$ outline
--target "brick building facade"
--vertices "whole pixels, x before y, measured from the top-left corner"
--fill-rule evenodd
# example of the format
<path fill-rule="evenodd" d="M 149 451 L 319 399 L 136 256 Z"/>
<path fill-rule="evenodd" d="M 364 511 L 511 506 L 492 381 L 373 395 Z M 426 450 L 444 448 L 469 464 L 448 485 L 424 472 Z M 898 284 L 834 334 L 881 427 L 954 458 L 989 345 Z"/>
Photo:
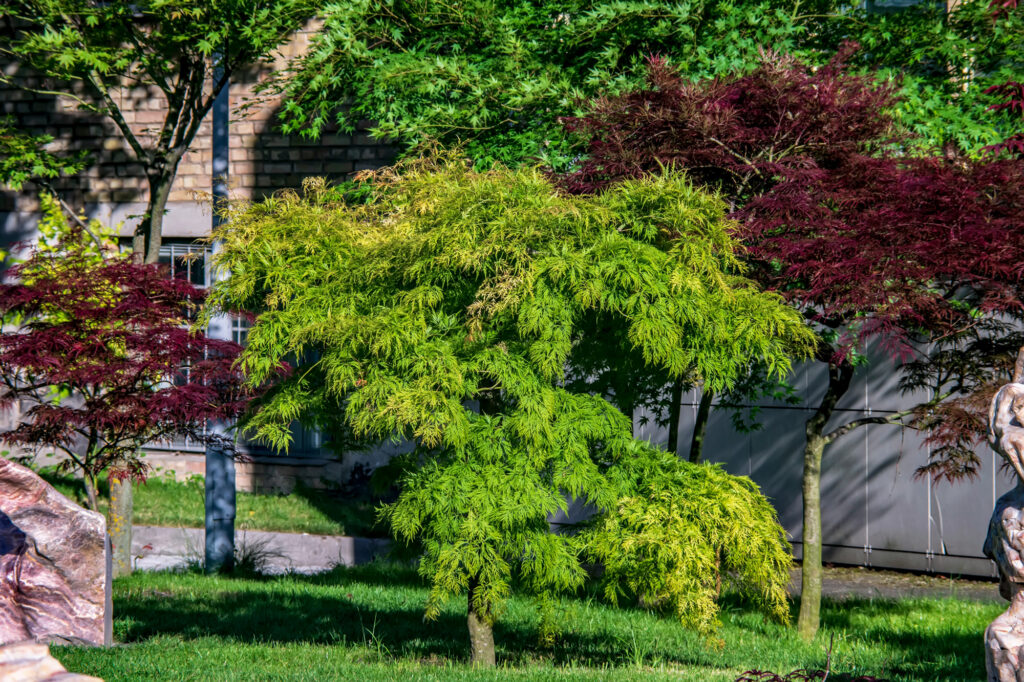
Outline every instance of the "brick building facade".
<path fill-rule="evenodd" d="M 290 58 L 305 51 L 315 26 L 306 26 L 279 50 L 274 62 L 235 76 L 230 87 L 231 114 L 230 137 L 230 185 L 233 198 L 260 198 L 282 189 L 299 187 L 306 176 L 323 176 L 333 180 L 342 179 L 359 170 L 376 168 L 391 161 L 395 148 L 368 135 L 369 121 L 362 121 L 354 134 L 329 132 L 316 141 L 281 134 L 278 119 L 280 100 L 256 95 L 254 87 L 272 73 L 285 68 Z M 141 165 L 131 162 L 128 146 L 111 121 L 81 109 L 80 103 L 69 97 L 42 95 L 0 86 L 0 116 L 12 116 L 21 129 L 54 136 L 53 150 L 88 151 L 91 160 L 87 168 L 76 176 L 53 183 L 70 205 L 84 208 L 91 217 L 126 221 L 121 234 L 131 234 L 132 216 L 144 208 L 148 189 Z M 169 238 L 205 236 L 209 231 L 209 216 L 196 211 L 210 192 L 212 175 L 211 116 L 206 117 L 190 150 L 181 161 L 169 201 L 164 235 Z M 165 106 L 162 94 L 155 88 L 123 87 L 114 94 L 128 123 L 141 138 L 156 131 L 164 120 Z M 33 187 L 20 192 L 0 191 L 0 216 L 9 228 L 12 221 L 30 220 L 38 205 Z M 37 78 L 19 76 L 19 81 L 38 88 L 43 85 Z M 9 74 L 17 72 L 19 65 L 0 65 Z"/>

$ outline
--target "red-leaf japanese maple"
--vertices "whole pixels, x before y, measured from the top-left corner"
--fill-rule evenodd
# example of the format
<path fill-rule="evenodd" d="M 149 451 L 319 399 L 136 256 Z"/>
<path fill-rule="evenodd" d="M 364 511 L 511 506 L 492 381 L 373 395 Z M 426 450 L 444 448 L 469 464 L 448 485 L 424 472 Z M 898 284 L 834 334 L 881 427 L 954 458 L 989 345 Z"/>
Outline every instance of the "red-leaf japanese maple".
<path fill-rule="evenodd" d="M 949 474 L 972 469 L 957 435 L 973 425 L 963 414 L 943 432 L 942 410 L 930 409 L 949 395 L 970 396 L 999 371 L 992 362 L 1007 356 L 1000 340 L 1009 319 L 1022 317 L 1021 290 L 1024 258 L 1024 169 L 1019 162 L 973 162 L 951 153 L 939 160 L 900 157 L 901 138 L 885 109 L 895 101 L 893 91 L 847 69 L 844 62 L 854 47 L 848 45 L 825 67 L 815 70 L 769 52 L 754 72 L 730 79 L 687 83 L 659 60 L 652 60 L 649 88 L 596 102 L 589 116 L 566 121 L 570 129 L 590 136 L 590 154 L 576 172 L 561 179 L 571 191 L 591 191 L 622 177 L 635 177 L 669 164 L 684 169 L 698 182 L 719 190 L 733 207 L 739 231 L 748 247 L 753 274 L 802 310 L 819 335 L 818 359 L 828 365 L 828 388 L 807 425 L 804 459 L 803 590 L 798 628 L 805 637 L 817 631 L 821 583 L 820 470 L 824 446 L 860 425 L 903 421 L 935 430 L 932 437 L 950 454 L 948 470 L 941 459 L 930 464 Z M 934 398 L 925 406 L 896 415 L 851 420 L 825 432 L 838 401 L 850 387 L 857 355 L 871 336 L 881 338 L 894 355 L 906 360 L 930 341 L 933 353 L 906 365 L 904 387 L 934 387 Z M 993 352 L 969 358 L 962 353 L 966 347 Z"/>
<path fill-rule="evenodd" d="M 19 403 L 22 408 L 18 423 L 0 437 L 7 444 L 57 450 L 66 455 L 65 466 L 78 468 L 84 476 L 90 505 L 96 510 L 96 477 L 106 469 L 116 478 L 144 479 L 146 467 L 138 451 L 143 444 L 182 433 L 202 440 L 206 421 L 235 417 L 247 403 L 241 377 L 232 366 L 241 347 L 231 342 L 210 339 L 187 325 L 205 293 L 186 281 L 168 278 L 156 265 L 139 265 L 127 257 L 109 254 L 99 257 L 82 246 L 83 234 L 71 232 L 70 241 L 55 250 L 37 249 L 27 261 L 9 269 L 7 283 L 0 285 L 0 312 L 5 318 L 0 340 L 0 375 L 3 385 L 0 401 L 8 409 Z"/>
<path fill-rule="evenodd" d="M 735 208 L 750 196 L 765 192 L 782 176 L 793 179 L 818 167 L 831 167 L 852 154 L 869 153 L 896 141 L 891 120 L 881 112 L 895 101 L 894 89 L 876 86 L 869 77 L 848 72 L 845 61 L 857 46 L 846 43 L 834 59 L 820 69 L 810 70 L 786 56 L 764 50 L 761 65 L 751 73 L 727 79 L 693 82 L 684 78 L 659 57 L 649 59 L 648 88 L 595 101 L 586 117 L 564 119 L 567 130 L 589 137 L 588 153 L 576 171 L 561 178 L 567 190 L 588 193 L 616 181 L 655 172 L 662 166 L 682 167 L 695 180 L 722 192 Z"/>

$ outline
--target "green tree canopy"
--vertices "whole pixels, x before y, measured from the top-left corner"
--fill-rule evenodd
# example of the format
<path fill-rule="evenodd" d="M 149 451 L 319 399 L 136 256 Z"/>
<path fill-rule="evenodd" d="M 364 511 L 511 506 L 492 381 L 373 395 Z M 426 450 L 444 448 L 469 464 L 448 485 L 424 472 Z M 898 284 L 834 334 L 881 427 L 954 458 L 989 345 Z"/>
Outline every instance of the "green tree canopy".
<path fill-rule="evenodd" d="M 923 2 L 898 11 L 856 13 L 846 27 L 847 36 L 862 44 L 861 63 L 882 70 L 880 77 L 899 80 L 901 98 L 893 112 L 897 120 L 917 136 L 917 145 L 927 150 L 945 149 L 949 154 L 956 150 L 975 155 L 1013 135 L 1024 133 L 1024 118 L 1008 116 L 1001 117 L 989 109 L 1001 99 L 995 94 L 986 92 L 991 87 L 1024 79 L 1024 4 L 981 0 L 961 0 L 947 12 L 946 3 Z"/>
<path fill-rule="evenodd" d="M 1024 81 L 1020 46 L 1024 37 L 1024 9 L 983 0 L 962 0 L 948 13 L 945 3 L 921 2 L 917 6 L 886 10 L 830 0 L 694 0 L 686 3 L 663 0 L 534 0 L 461 0 L 452 3 L 435 0 L 329 2 L 323 9 L 324 24 L 307 54 L 275 83 L 285 92 L 284 129 L 314 136 L 333 122 L 352 129 L 362 118 L 376 122 L 374 133 L 413 148 L 427 140 L 464 144 L 466 153 L 484 168 L 494 161 L 512 165 L 538 158 L 559 168 L 571 164 L 577 153 L 557 122 L 559 117 L 583 114 L 592 98 L 631 90 L 641 84 L 648 56 L 661 56 L 686 79 L 741 75 L 756 67 L 762 47 L 794 56 L 810 64 L 825 64 L 844 40 L 863 45 L 858 61 L 864 69 L 880 69 L 879 79 L 899 82 L 902 98 L 894 113 L 901 124 L 918 136 L 917 145 L 935 150 L 951 143 L 973 154 L 1022 130 L 1023 122 L 1007 124 L 987 108 L 998 100 L 984 91 L 993 84 Z"/>
<path fill-rule="evenodd" d="M 320 183 L 308 182 L 306 198 L 290 194 L 238 209 L 216 236 L 224 244 L 217 263 L 232 275 L 214 287 L 213 299 L 222 306 L 257 313 L 241 363 L 253 384 L 273 380 L 282 362 L 295 360 L 291 374 L 271 388 L 247 423 L 257 436 L 277 447 L 287 447 L 292 419 L 348 429 L 363 440 L 406 439 L 415 443 L 398 500 L 382 512 L 398 537 L 423 543 L 421 571 L 433 584 L 428 616 L 450 595 L 467 592 L 475 659 L 487 660 L 489 628 L 514 583 L 542 596 L 578 587 L 586 576 L 580 562 L 588 556 L 606 561 L 609 593 L 642 594 L 646 603 L 670 606 L 688 624 L 710 633 L 716 620 L 712 588 L 720 571 L 731 570 L 783 618 L 788 549 L 774 513 L 752 484 L 710 467 L 695 467 L 632 437 L 631 421 L 602 396 L 569 388 L 568 378 L 582 351 L 633 359 L 676 376 L 691 370 L 715 387 L 729 386 L 752 358 L 779 374 L 789 371 L 791 354 L 806 353 L 812 342 L 798 314 L 743 278 L 722 201 L 695 189 L 678 173 L 625 182 L 591 198 L 561 194 L 538 169 L 472 171 L 465 161 L 441 157 L 372 175 L 372 198 L 359 206 L 336 202 Z M 548 516 L 567 506 L 566 497 L 590 502 L 601 512 L 589 532 L 570 537 L 549 533 Z M 637 542 L 621 545 L 614 534 L 636 534 Z M 603 335 L 606 344 L 583 343 L 585 335 Z M 719 568 L 718 556 L 734 557 Z"/>
<path fill-rule="evenodd" d="M 828 0 L 701 0 L 681 3 L 658 0 L 460 0 L 456 2 L 355 0 L 329 3 L 323 10 L 324 24 L 309 52 L 279 84 L 286 92 L 284 116 L 286 131 L 314 135 L 334 121 L 350 128 L 361 119 L 376 121 L 375 134 L 413 146 L 432 139 L 447 145 L 465 141 L 467 154 L 485 167 L 494 161 L 515 165 L 529 158 L 543 158 L 559 166 L 572 156 L 556 119 L 574 113 L 595 95 L 636 85 L 642 79 L 646 57 L 661 54 L 695 78 L 745 71 L 754 63 L 761 45 L 811 58 L 826 24 L 842 4 Z"/>

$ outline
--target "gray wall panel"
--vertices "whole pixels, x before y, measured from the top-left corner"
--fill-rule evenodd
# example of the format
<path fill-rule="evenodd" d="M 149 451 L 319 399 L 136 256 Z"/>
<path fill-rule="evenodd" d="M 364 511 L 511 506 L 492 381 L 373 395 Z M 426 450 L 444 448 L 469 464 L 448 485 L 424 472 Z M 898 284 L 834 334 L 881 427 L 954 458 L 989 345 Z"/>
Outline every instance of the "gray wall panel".
<path fill-rule="evenodd" d="M 779 511 L 780 519 L 790 533 L 798 534 L 802 527 L 802 505 L 801 484 L 804 437 L 804 425 L 807 415 L 802 409 L 781 409 L 763 412 L 762 429 L 742 437 L 746 444 L 751 465 L 748 471 L 744 471 L 760 486 Z M 732 429 L 728 419 L 723 419 L 725 429 Z M 714 452 L 707 451 L 708 459 L 714 462 Z"/>
<path fill-rule="evenodd" d="M 854 547 L 864 547 L 867 539 L 865 535 L 865 514 L 867 506 L 864 450 L 861 433 L 854 432 L 830 445 L 823 458 L 821 491 L 822 509 L 822 533 L 829 543 Z"/>
<path fill-rule="evenodd" d="M 993 475 L 994 454 L 985 446 L 978 450 L 984 466 L 978 479 L 952 485 L 914 478 L 915 470 L 927 461 L 928 451 L 919 433 L 896 426 L 872 425 L 853 430 L 827 447 L 823 460 L 822 501 L 826 561 L 903 569 L 992 576 L 992 565 L 980 552 L 995 498 L 1009 489 L 1012 481 L 1004 474 Z M 825 368 L 819 363 L 805 363 L 795 368 L 790 380 L 805 400 L 800 407 L 787 407 L 765 401 L 760 417 L 763 428 L 751 434 L 736 433 L 727 412 L 712 410 L 704 448 L 704 458 L 721 464 L 731 473 L 750 476 L 778 509 L 781 521 L 794 542 L 794 553 L 799 557 L 802 520 L 801 478 L 804 426 L 824 392 Z M 898 392 L 899 371 L 884 352 L 874 347 L 870 355 L 872 362 L 856 372 L 853 385 L 830 423 L 830 429 L 858 417 L 902 410 L 927 397 L 925 392 L 905 397 Z M 680 422 L 680 457 L 688 456 L 699 393 L 693 390 L 685 395 Z M 636 434 L 663 445 L 667 429 L 655 427 L 653 420 Z"/>
<path fill-rule="evenodd" d="M 873 551 L 898 550 L 921 553 L 928 552 L 928 518 L 929 480 L 914 479 L 914 471 L 924 460 L 919 455 L 920 436 L 912 431 L 893 426 L 880 425 L 865 427 L 847 436 L 863 444 L 866 440 L 868 450 L 867 503 L 866 526 L 870 545 Z"/>

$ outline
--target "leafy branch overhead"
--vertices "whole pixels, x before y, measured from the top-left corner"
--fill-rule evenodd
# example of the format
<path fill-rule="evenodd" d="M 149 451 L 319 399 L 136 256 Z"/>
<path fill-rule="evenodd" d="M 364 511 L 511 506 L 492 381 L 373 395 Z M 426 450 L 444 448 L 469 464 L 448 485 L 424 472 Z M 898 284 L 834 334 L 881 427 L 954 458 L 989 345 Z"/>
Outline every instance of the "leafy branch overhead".
<path fill-rule="evenodd" d="M 880 77 L 898 83 L 901 97 L 892 111 L 897 122 L 916 136 L 908 142 L 919 152 L 934 153 L 941 150 L 978 157 L 1024 134 L 1024 117 L 992 113 L 992 105 L 1009 100 L 1013 84 L 1024 80 L 1024 53 L 1019 49 L 1024 40 L 1024 3 L 999 0 L 964 0 L 945 3 L 920 2 L 896 11 L 864 12 L 853 36 L 865 49 L 856 57 L 859 64 L 879 71 Z"/>
<path fill-rule="evenodd" d="M 179 162 L 187 152 L 219 92 L 237 70 L 261 63 L 307 19 L 317 3 L 306 0 L 282 0 L 254 2 L 247 0 L 148 0 L 137 2 L 109 2 L 97 0 L 13 0 L 0 6 L 0 56 L 17 66 L 0 72 L 0 84 L 46 96 L 62 97 L 111 120 L 125 143 L 133 161 L 142 165 L 149 184 L 149 205 L 136 231 L 134 248 L 139 258 L 151 263 L 158 259 L 164 210 Z M 138 89 L 157 99 L 164 114 L 162 122 L 150 128 L 135 126 L 126 115 L 124 93 Z"/>
<path fill-rule="evenodd" d="M 810 57 L 819 51 L 814 39 L 843 6 L 829 0 L 758 0 L 739 3 L 723 0 L 678 3 L 661 0 L 585 0 L 526 2 L 515 0 L 465 0 L 453 3 L 425 0 L 397 3 L 379 0 L 328 3 L 323 10 L 324 24 L 308 52 L 276 84 L 285 93 L 284 123 L 288 132 L 316 135 L 333 123 L 352 128 L 361 118 L 376 122 L 375 134 L 415 148 L 430 140 L 450 146 L 463 142 L 466 153 L 484 168 L 496 161 L 511 166 L 537 157 L 559 166 L 571 161 L 574 152 L 557 123 L 558 117 L 577 113 L 598 93 L 618 92 L 636 85 L 642 78 L 647 55 L 663 55 L 695 78 L 746 71 L 756 59 L 759 46 L 766 45 Z"/>
<path fill-rule="evenodd" d="M 1008 81 L 1021 82 L 1024 12 L 1018 4 L 994 17 L 991 0 L 965 0 L 953 3 L 922 2 L 899 11 L 875 11 L 865 4 L 823 0 L 698 0 L 682 3 L 663 0 L 538 1 L 526 3 L 515 0 L 412 1 L 361 0 L 325 4 L 323 28 L 313 39 L 309 53 L 280 75 L 275 87 L 285 94 L 284 125 L 289 132 L 315 136 L 334 123 L 349 129 L 364 119 L 376 122 L 375 134 L 414 150 L 428 141 L 462 145 L 482 169 L 497 161 L 510 166 L 539 159 L 560 170 L 573 165 L 579 148 L 558 126 L 557 118 L 582 114 L 593 97 L 626 93 L 641 84 L 647 58 L 659 57 L 689 80 L 742 75 L 757 67 L 760 48 L 770 48 L 818 66 L 827 62 L 846 40 L 857 40 L 866 48 L 856 56 L 857 68 L 901 91 L 892 111 L 900 127 L 915 134 L 909 144 L 930 151 L 952 146 L 973 155 L 1023 129 L 1022 119 L 1001 121 L 986 109 L 994 102 L 985 89 Z"/>
<path fill-rule="evenodd" d="M 51 135 L 32 135 L 16 129 L 11 118 L 0 118 L 0 185 L 19 191 L 26 182 L 31 181 L 46 183 L 63 175 L 72 175 L 81 170 L 85 162 L 83 155 L 60 155 L 46 148 L 53 140 Z"/>
<path fill-rule="evenodd" d="M 627 182 L 591 198 L 560 193 L 538 169 L 474 171 L 461 159 L 441 156 L 368 175 L 372 198 L 359 206 L 336 202 L 322 184 L 307 183 L 307 196 L 285 195 L 239 209 L 217 235 L 223 245 L 218 264 L 233 273 L 212 294 L 215 303 L 257 314 L 240 364 L 253 384 L 262 384 L 285 359 L 296 359 L 295 371 L 268 391 L 246 424 L 258 438 L 285 448 L 292 419 L 323 424 L 326 413 L 344 415 L 344 426 L 363 440 L 406 439 L 415 443 L 397 502 L 382 512 L 398 536 L 424 546 L 421 570 L 434 586 L 428 616 L 447 595 L 469 592 L 471 623 L 492 623 L 515 580 L 542 596 L 577 587 L 585 576 L 580 563 L 610 532 L 647 523 L 645 509 L 626 513 L 630 498 L 656 483 L 673 518 L 672 542 L 699 543 L 703 553 L 685 561 L 663 556 L 651 584 L 623 572 L 623 590 L 671 607 L 684 621 L 708 633 L 715 618 L 714 608 L 679 606 L 708 597 L 687 571 L 718 572 L 712 555 L 739 551 L 730 534 L 736 517 L 722 518 L 722 534 L 691 531 L 696 519 L 683 502 L 691 498 L 713 507 L 728 498 L 741 506 L 744 532 L 767 538 L 758 548 L 767 571 L 751 577 L 773 609 L 779 608 L 786 545 L 773 514 L 765 515 L 752 488 L 729 492 L 732 478 L 710 467 L 694 468 L 632 437 L 631 422 L 603 397 L 565 379 L 590 351 L 660 369 L 671 377 L 694 371 L 716 388 L 731 385 L 753 357 L 781 376 L 790 369 L 790 357 L 809 354 L 814 343 L 799 314 L 743 277 L 723 204 L 674 173 Z M 566 497 L 588 501 L 617 521 L 614 526 L 596 526 L 588 541 L 549 533 L 549 514 L 566 509 Z M 637 557 L 652 549 L 636 546 Z"/>

